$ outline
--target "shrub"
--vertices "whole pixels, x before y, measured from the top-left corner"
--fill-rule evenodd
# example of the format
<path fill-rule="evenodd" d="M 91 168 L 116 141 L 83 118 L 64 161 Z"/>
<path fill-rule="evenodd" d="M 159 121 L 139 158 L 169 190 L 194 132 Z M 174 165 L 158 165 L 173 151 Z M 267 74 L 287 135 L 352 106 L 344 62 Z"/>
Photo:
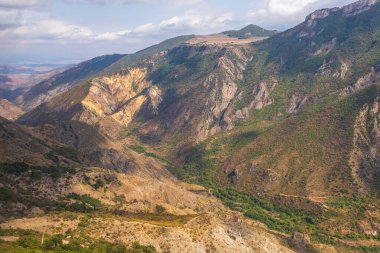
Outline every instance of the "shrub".
<path fill-rule="evenodd" d="M 167 212 L 166 211 L 166 210 L 163 206 L 159 205 L 156 205 L 156 212 L 160 214 L 163 213 Z"/>
<path fill-rule="evenodd" d="M 0 187 L 0 201 L 4 201 L 9 202 L 16 200 L 16 196 L 14 192 L 10 189 L 4 187 Z"/>

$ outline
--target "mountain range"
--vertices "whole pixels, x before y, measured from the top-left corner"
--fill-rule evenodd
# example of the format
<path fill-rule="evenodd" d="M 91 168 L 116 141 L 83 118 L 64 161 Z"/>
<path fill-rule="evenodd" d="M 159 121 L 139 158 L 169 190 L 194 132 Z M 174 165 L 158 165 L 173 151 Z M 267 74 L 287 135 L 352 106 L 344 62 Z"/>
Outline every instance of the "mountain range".
<path fill-rule="evenodd" d="M 67 68 L 12 96 L 4 97 L 0 105 L 0 186 L 1 248 L 5 253 L 33 249 L 55 252 L 97 252 L 102 247 L 119 252 L 284 252 L 380 252 L 380 183 L 380 3 L 375 0 L 362 0 L 343 7 L 318 10 L 307 16 L 304 22 L 284 32 L 270 31 L 251 24 L 240 30 L 208 35 L 190 35 L 173 38 L 133 54 L 101 56 Z M 40 246 L 38 239 L 46 233 L 49 244 Z M 124 242 L 132 247 L 116 251 Z"/>

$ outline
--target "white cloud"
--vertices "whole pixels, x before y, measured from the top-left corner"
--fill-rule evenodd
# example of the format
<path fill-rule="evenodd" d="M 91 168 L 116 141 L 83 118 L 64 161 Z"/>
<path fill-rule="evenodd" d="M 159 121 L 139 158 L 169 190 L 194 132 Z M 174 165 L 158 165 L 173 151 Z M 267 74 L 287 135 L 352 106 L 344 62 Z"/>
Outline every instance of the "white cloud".
<path fill-rule="evenodd" d="M 267 10 L 272 14 L 282 16 L 288 16 L 293 15 L 302 11 L 311 4 L 316 2 L 319 0 L 269 0 Z"/>
<path fill-rule="evenodd" d="M 314 0 L 260 0 L 256 6 L 246 13 L 242 19 L 248 23 L 252 23 L 263 26 L 266 28 L 273 28 L 277 29 L 280 28 L 284 29 L 295 25 L 303 21 L 306 16 L 315 10 L 322 8 L 329 8 L 342 6 L 355 0 L 326 0 L 322 1 Z"/>
<path fill-rule="evenodd" d="M 105 5 L 109 4 L 116 5 L 124 5 L 136 3 L 146 2 L 148 0 L 64 0 L 65 2 L 74 3 L 81 3 L 96 4 Z"/>
<path fill-rule="evenodd" d="M 164 3 L 164 4 L 177 6 L 184 5 L 194 5 L 204 1 L 205 0 L 63 0 L 63 1 L 71 3 L 86 3 L 90 4 L 111 5 L 126 5 L 140 3 L 150 4 L 155 3 Z"/>
<path fill-rule="evenodd" d="M 134 33 L 141 34 L 155 32 L 157 29 L 155 25 L 151 23 L 149 23 L 136 27 L 133 31 Z"/>
<path fill-rule="evenodd" d="M 48 19 L 50 20 L 40 20 L 37 22 L 33 22 L 24 24 L 19 27 L 10 30 L 5 32 L 9 37 L 7 38 L 20 39 L 38 39 L 36 38 L 45 39 L 51 39 L 74 38 L 78 38 L 90 35 L 92 32 L 88 29 L 80 26 L 72 25 L 66 23 L 58 20 Z"/>
<path fill-rule="evenodd" d="M 10 27 L 1 31 L 0 32 L 0 40 L 2 44 L 7 44 L 15 42 L 24 43 L 41 43 L 55 41 L 62 43 L 73 42 L 78 42 L 80 43 L 94 41 L 102 41 L 118 40 L 132 32 L 130 30 L 126 30 L 114 32 L 108 32 L 97 34 L 93 32 L 90 28 L 83 26 L 68 23 L 63 21 L 52 19 L 44 19 L 32 22 L 28 21 L 15 27 Z"/>
<path fill-rule="evenodd" d="M 219 31 L 228 27 L 228 25 L 232 22 L 234 18 L 232 13 L 226 13 L 207 11 L 191 10 L 180 16 L 175 16 L 171 18 L 162 21 L 156 26 L 156 30 L 163 32 L 167 31 L 176 32 L 193 32 L 197 33 L 212 32 Z"/>
<path fill-rule="evenodd" d="M 109 41 L 113 40 L 117 40 L 122 38 L 132 32 L 130 31 L 132 30 L 123 30 L 125 31 L 112 32 L 108 32 L 97 35 L 93 37 L 96 40 L 109 40 Z"/>

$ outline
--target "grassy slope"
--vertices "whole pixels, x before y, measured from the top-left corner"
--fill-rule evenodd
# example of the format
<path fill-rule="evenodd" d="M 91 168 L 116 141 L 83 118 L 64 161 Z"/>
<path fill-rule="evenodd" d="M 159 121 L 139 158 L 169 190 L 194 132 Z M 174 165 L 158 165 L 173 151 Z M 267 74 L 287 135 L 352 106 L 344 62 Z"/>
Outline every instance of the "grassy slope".
<path fill-rule="evenodd" d="M 356 195 L 356 187 L 352 180 L 347 161 L 352 142 L 354 120 L 363 105 L 372 102 L 380 93 L 378 84 L 359 92 L 348 98 L 338 98 L 337 91 L 346 86 L 353 83 L 380 61 L 380 47 L 378 40 L 380 29 L 380 5 L 378 4 L 369 11 L 356 16 L 345 18 L 336 13 L 317 23 L 316 30 L 323 32 L 312 38 L 299 39 L 296 35 L 306 27 L 301 25 L 291 30 L 258 44 L 255 50 L 253 60 L 246 70 L 244 79 L 239 84 L 239 88 L 243 93 L 243 98 L 234 105 L 236 109 L 244 107 L 249 101 L 249 92 L 257 82 L 274 76 L 278 79 L 279 85 L 272 94 L 276 103 L 253 113 L 253 117 L 246 121 L 236 122 L 236 128 L 230 132 L 214 136 L 194 148 L 181 168 L 173 168 L 173 172 L 186 181 L 199 183 L 212 189 L 215 195 L 232 208 L 244 212 L 246 216 L 262 221 L 271 228 L 286 233 L 300 231 L 312 235 L 313 242 L 322 242 L 335 245 L 344 250 L 371 252 L 378 252 L 380 249 L 375 247 L 352 247 L 338 240 L 343 239 L 367 239 L 357 228 L 357 220 L 368 218 L 364 211 L 371 205 L 378 206 L 377 196 L 363 197 Z M 322 198 L 328 209 L 320 212 L 307 211 L 293 208 L 276 201 L 276 198 L 268 197 L 267 193 L 282 193 L 299 196 L 312 195 Z M 307 106 L 300 115 L 288 117 L 286 111 L 291 94 L 315 97 L 319 102 Z M 332 62 L 330 68 L 334 71 L 338 71 L 340 67 L 339 60 L 350 62 L 352 67 L 344 80 L 334 77 L 315 75 L 323 62 Z M 335 37 L 340 43 L 328 54 L 321 56 L 311 56 L 322 44 L 329 42 Z M 227 176 L 233 168 L 239 168 L 239 178 L 236 186 L 232 186 Z M 265 180 L 259 177 L 265 169 L 271 169 L 277 177 L 274 182 Z M 257 173 L 249 174 L 249 167 L 252 160 L 260 164 Z"/>
<path fill-rule="evenodd" d="M 35 98 L 42 93 L 46 93 L 47 91 L 64 84 L 69 83 L 73 85 L 78 84 L 86 80 L 91 78 L 96 75 L 105 68 L 122 58 L 124 55 L 114 54 L 116 55 L 108 55 L 97 57 L 79 64 L 57 75 L 50 79 L 44 81 L 38 84 L 25 94 L 24 99 L 26 102 L 26 104 L 31 100 Z"/>
<path fill-rule="evenodd" d="M 18 237 L 18 240 L 14 242 L 8 242 L 0 240 L 0 251 L 6 253 L 21 253 L 44 252 L 53 253 L 57 252 L 64 253 L 98 253 L 102 252 L 107 253 L 150 253 L 157 252 L 153 246 L 146 246 L 135 243 L 131 245 L 127 245 L 120 243 L 112 243 L 100 240 L 96 240 L 83 235 L 74 237 L 72 233 L 68 232 L 64 234 L 58 234 L 50 236 L 44 234 L 44 244 L 41 244 L 41 239 L 43 235 L 37 232 L 26 230 L 0 230 L 0 236 L 14 236 Z M 67 241 L 67 245 L 62 243 L 63 239 Z M 81 245 L 86 245 L 86 247 L 82 247 Z"/>
<path fill-rule="evenodd" d="M 335 245 L 342 249 L 369 252 L 377 252 L 380 248 L 372 247 L 351 247 L 339 241 L 341 239 L 380 239 L 376 237 L 366 237 L 359 232 L 355 222 L 365 217 L 364 209 L 370 204 L 377 205 L 376 196 L 362 197 L 355 194 L 355 187 L 352 183 L 349 169 L 346 164 L 348 152 L 351 146 L 353 122 L 358 111 L 365 103 L 372 102 L 375 97 L 380 95 L 380 90 L 378 86 L 374 86 L 359 93 L 352 97 L 340 100 L 331 99 L 309 107 L 300 115 L 285 119 L 280 122 L 255 124 L 238 127 L 229 134 L 216 136 L 195 147 L 182 168 L 173 170 L 179 177 L 189 182 L 201 184 L 212 189 L 215 196 L 219 197 L 227 206 L 242 212 L 248 217 L 262 221 L 272 229 L 289 234 L 299 231 L 311 235 L 314 242 L 321 242 Z M 330 208 L 320 211 L 307 211 L 279 204 L 275 198 L 265 198 L 258 196 L 256 191 L 251 189 L 253 185 L 259 185 L 265 188 L 266 184 L 261 185 L 251 176 L 241 171 L 240 182 L 235 188 L 227 181 L 224 165 L 229 164 L 236 156 L 238 161 L 250 160 L 254 157 L 262 157 L 275 168 L 283 159 L 287 159 L 297 153 L 297 162 L 283 175 L 282 182 L 274 192 L 285 191 L 301 195 L 307 191 L 308 187 L 303 179 L 310 184 L 311 191 L 321 186 L 330 190 L 331 195 L 324 198 L 324 202 Z M 305 202 L 311 201 L 305 198 Z"/>
<path fill-rule="evenodd" d="M 132 54 L 127 55 L 117 61 L 102 71 L 101 74 L 111 74 L 127 68 L 142 64 L 143 64 L 146 59 L 162 51 L 168 50 L 176 46 L 180 45 L 184 43 L 189 39 L 193 37 L 191 34 L 187 36 L 181 36 L 166 40 L 156 45 L 147 48 Z"/>
<path fill-rule="evenodd" d="M 257 177 L 244 174 L 243 168 L 242 182 L 237 184 L 238 189 L 254 191 L 263 187 L 268 191 L 300 195 L 315 193 L 323 195 L 338 192 L 341 187 L 353 190 L 349 169 L 346 164 L 348 153 L 351 147 L 353 123 L 357 113 L 365 103 L 371 103 L 378 92 L 376 87 L 357 94 L 349 99 L 337 100 L 340 89 L 355 82 L 357 78 L 370 71 L 380 60 L 380 46 L 377 40 L 380 30 L 380 4 L 377 4 L 368 11 L 355 16 L 345 17 L 337 12 L 324 19 L 318 21 L 315 27 L 310 28 L 304 23 L 288 31 L 284 32 L 256 45 L 251 63 L 246 69 L 243 80 L 239 84 L 239 90 L 243 93 L 242 98 L 235 103 L 235 109 L 244 107 L 249 101 L 253 87 L 260 81 L 275 77 L 279 84 L 271 95 L 274 99 L 275 103 L 259 111 L 253 111 L 251 118 L 246 121 L 236 122 L 237 128 L 229 133 L 214 137 L 207 145 L 208 150 L 218 161 L 220 168 L 220 180 L 227 184 L 225 173 L 240 165 L 247 166 L 253 160 L 257 161 L 263 169 L 272 169 L 281 177 L 280 182 L 271 184 L 253 179 Z M 315 98 L 318 102 L 307 107 L 301 115 L 288 118 L 289 114 L 286 111 L 292 95 Z M 349 62 L 353 65 L 345 79 L 336 77 L 316 74 L 323 62 L 332 62 L 330 69 L 337 72 L 340 68 L 339 59 Z M 329 54 L 321 56 L 311 55 L 324 44 L 332 41 L 335 37 L 339 43 Z M 313 36 L 300 39 L 298 36 L 301 31 L 322 31 Z M 165 78 L 158 81 L 165 83 Z M 252 185 L 258 186 L 252 189 Z"/>

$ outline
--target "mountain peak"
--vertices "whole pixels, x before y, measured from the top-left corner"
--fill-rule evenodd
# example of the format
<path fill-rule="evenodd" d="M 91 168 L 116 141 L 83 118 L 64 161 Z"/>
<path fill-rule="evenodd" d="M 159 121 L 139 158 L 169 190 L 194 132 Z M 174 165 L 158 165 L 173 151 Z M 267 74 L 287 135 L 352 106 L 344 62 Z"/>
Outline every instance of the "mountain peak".
<path fill-rule="evenodd" d="M 345 6 L 341 8 L 342 13 L 346 16 L 349 16 L 358 14 L 369 9 L 370 7 L 378 2 L 378 0 L 361 0 Z"/>
<path fill-rule="evenodd" d="M 360 0 L 358 1 L 342 7 L 340 8 L 337 7 L 333 8 L 326 8 L 317 10 L 308 15 L 305 20 L 307 22 L 308 26 L 312 25 L 314 20 L 321 19 L 325 18 L 331 14 L 331 13 L 340 11 L 344 16 L 351 16 L 356 15 L 360 13 L 369 9 L 370 9 L 370 7 L 378 2 L 378 0 Z"/>
<path fill-rule="evenodd" d="M 249 24 L 249 25 L 239 30 L 232 30 L 223 32 L 222 34 L 224 34 L 230 37 L 235 37 L 240 39 L 244 39 L 252 37 L 270 37 L 276 34 L 278 32 L 274 30 L 268 30 L 253 24 Z"/>

